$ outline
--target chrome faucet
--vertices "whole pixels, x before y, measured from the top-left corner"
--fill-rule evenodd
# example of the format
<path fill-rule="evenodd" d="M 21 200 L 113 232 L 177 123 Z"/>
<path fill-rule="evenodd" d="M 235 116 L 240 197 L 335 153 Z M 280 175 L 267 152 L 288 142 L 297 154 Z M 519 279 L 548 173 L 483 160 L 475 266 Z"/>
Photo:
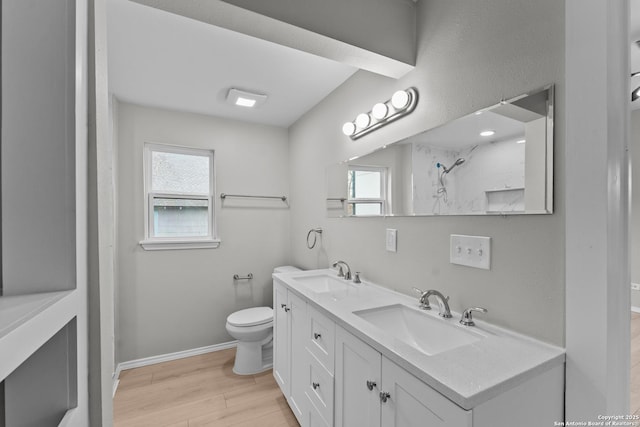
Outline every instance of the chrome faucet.
<path fill-rule="evenodd" d="M 480 312 L 482 313 L 486 313 L 489 311 L 488 310 L 482 307 L 470 307 L 472 308 L 467 308 L 462 314 L 462 316 L 460 320 L 460 323 L 466 326 L 474 326 L 475 324 L 473 320 L 472 313 L 474 311 Z"/>
<path fill-rule="evenodd" d="M 420 300 L 421 306 L 425 309 L 430 309 L 429 302 L 428 300 L 430 296 L 434 295 L 439 306 L 439 315 L 444 318 L 450 318 L 452 317 L 448 303 L 449 297 L 444 297 L 443 294 L 436 290 L 428 290 L 422 294 Z"/>
<path fill-rule="evenodd" d="M 351 280 L 351 270 L 349 266 L 346 262 L 342 261 L 335 261 L 332 266 L 335 268 L 337 267 L 339 268 L 338 273 L 338 277 L 344 277 L 345 280 Z M 343 266 L 346 270 L 346 273 L 343 269 Z"/>

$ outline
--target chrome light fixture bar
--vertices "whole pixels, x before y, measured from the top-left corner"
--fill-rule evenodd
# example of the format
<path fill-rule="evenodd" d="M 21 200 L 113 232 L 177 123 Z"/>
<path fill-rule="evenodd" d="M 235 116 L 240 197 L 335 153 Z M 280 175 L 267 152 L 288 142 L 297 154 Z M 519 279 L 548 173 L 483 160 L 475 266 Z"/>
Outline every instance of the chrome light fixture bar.
<path fill-rule="evenodd" d="M 402 117 L 410 113 L 415 109 L 418 99 L 418 93 L 415 87 L 395 92 L 392 98 L 383 103 L 378 103 L 374 105 L 371 111 L 359 114 L 354 121 L 347 122 L 343 125 L 342 130 L 345 135 L 355 140 L 377 129 Z"/>

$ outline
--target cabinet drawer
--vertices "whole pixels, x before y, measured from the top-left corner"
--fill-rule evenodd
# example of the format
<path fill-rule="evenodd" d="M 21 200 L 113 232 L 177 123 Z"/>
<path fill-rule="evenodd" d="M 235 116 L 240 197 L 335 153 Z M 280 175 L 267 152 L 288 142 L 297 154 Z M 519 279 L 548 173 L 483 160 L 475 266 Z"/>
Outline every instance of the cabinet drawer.
<path fill-rule="evenodd" d="M 333 375 L 329 373 L 326 369 L 315 357 L 309 350 L 307 353 L 309 362 L 307 366 L 308 372 L 308 382 L 306 386 L 306 393 L 309 399 L 323 418 L 332 425 L 334 409 L 334 380 Z"/>
<path fill-rule="evenodd" d="M 320 414 L 320 413 L 311 400 L 307 395 L 307 401 L 308 399 L 307 406 L 308 410 L 307 415 L 307 427 L 332 427 L 332 424 L 329 424 Z"/>
<path fill-rule="evenodd" d="M 309 306 L 308 331 L 308 337 L 306 346 L 317 359 L 329 372 L 333 374 L 334 370 L 335 336 L 335 323 L 315 309 Z"/>

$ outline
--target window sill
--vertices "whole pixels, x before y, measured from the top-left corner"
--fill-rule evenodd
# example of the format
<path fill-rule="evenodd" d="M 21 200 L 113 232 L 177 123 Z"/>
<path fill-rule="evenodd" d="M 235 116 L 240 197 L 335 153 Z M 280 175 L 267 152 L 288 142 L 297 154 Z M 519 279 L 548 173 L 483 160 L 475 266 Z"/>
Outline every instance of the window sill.
<path fill-rule="evenodd" d="M 221 242 L 219 239 L 213 239 L 209 240 L 144 240 L 139 243 L 144 250 L 172 250 L 195 249 L 215 249 L 219 247 Z"/>

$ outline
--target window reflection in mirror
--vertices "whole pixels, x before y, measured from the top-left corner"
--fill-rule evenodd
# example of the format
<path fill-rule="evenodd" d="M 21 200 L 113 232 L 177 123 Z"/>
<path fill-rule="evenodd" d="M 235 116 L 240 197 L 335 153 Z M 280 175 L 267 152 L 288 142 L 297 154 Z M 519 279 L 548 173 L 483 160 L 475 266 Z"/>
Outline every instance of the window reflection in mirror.
<path fill-rule="evenodd" d="M 348 190 L 347 214 L 361 216 L 375 216 L 384 215 L 387 201 L 386 196 L 387 175 L 385 167 L 349 165 L 347 178 Z"/>
<path fill-rule="evenodd" d="M 327 207 L 329 216 L 416 215 L 464 215 L 552 213 L 553 129 L 553 86 L 517 97 L 392 144 L 367 155 L 327 168 Z"/>

